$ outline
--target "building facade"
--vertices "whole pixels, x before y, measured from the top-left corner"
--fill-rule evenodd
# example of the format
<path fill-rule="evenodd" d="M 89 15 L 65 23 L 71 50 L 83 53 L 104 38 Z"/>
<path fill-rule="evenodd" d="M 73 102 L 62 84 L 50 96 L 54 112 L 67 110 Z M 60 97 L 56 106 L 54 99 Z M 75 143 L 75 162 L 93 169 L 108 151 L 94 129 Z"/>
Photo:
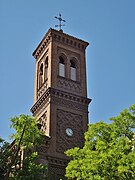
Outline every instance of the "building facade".
<path fill-rule="evenodd" d="M 35 75 L 34 96 L 34 104 L 30 110 L 37 119 L 41 129 L 45 135 L 45 140 L 43 145 L 38 149 L 40 162 L 44 164 L 48 163 L 48 170 L 49 176 L 51 180 L 55 180 L 62 178 L 64 180 L 65 168 L 69 160 L 64 153 L 68 149 L 75 147 L 82 147 L 84 142 L 84 134 L 87 130 L 88 120 L 88 106 L 91 100 L 87 98 L 86 66 L 85 50 L 88 45 L 88 43 L 84 41 L 66 34 L 62 31 L 58 31 L 50 28 L 33 53 L 33 55 L 36 61 Z"/>

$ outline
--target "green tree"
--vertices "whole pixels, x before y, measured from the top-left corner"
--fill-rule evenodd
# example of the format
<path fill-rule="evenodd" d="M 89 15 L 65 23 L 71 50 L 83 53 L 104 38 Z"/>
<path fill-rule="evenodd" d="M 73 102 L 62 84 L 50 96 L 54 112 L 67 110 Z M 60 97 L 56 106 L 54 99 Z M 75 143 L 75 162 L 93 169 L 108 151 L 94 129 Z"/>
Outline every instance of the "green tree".
<path fill-rule="evenodd" d="M 22 168 L 16 169 L 13 173 L 13 178 L 9 178 L 11 179 L 16 180 L 32 180 L 30 179 L 35 180 L 47 180 L 47 167 L 41 164 L 37 164 L 36 161 L 36 160 L 38 156 L 37 152 L 34 152 L 30 155 L 25 157 L 24 161 L 23 159 L 23 164 Z"/>
<path fill-rule="evenodd" d="M 36 160 L 38 155 L 37 152 L 31 153 L 32 154 L 26 153 L 25 157 L 22 162 L 20 162 L 21 160 L 19 157 L 20 148 L 23 148 L 27 153 L 28 149 L 33 149 L 35 146 L 40 145 L 43 141 L 44 137 L 40 130 L 38 128 L 36 119 L 30 116 L 22 114 L 19 117 L 15 116 L 16 117 L 10 119 L 11 121 L 11 127 L 15 129 L 15 133 L 11 135 L 11 138 L 13 138 L 16 145 L 16 149 L 17 150 L 13 151 L 11 146 L 0 138 L 0 144 L 1 142 L 0 151 L 0 158 L 1 156 L 0 165 L 0 170 L 2 171 L 1 176 L 2 178 L 4 175 L 4 180 L 9 179 L 9 175 L 12 174 L 13 178 L 18 180 L 25 179 L 37 179 L 37 180 L 42 178 L 42 180 L 44 175 L 43 175 L 46 170 L 46 166 L 44 166 L 40 164 L 36 164 Z M 15 169 L 11 168 L 21 163 L 22 163 L 23 164 L 21 168 Z M 10 158 L 10 163 L 9 161 Z M 4 164 L 4 169 L 3 167 Z"/>
<path fill-rule="evenodd" d="M 10 119 L 11 123 L 10 127 L 15 129 L 15 133 L 10 136 L 10 138 L 15 139 L 17 144 L 19 144 L 21 138 L 21 146 L 25 147 L 23 148 L 33 147 L 33 145 L 41 144 L 42 139 L 41 137 L 43 136 L 40 130 L 38 129 L 37 122 L 36 118 L 33 117 L 28 115 L 21 114 L 20 116 L 16 116 Z"/>
<path fill-rule="evenodd" d="M 11 157 L 13 153 L 7 150 L 9 146 L 9 145 L 10 144 L 5 141 L 0 137 L 0 180 L 3 179 L 4 179 L 4 174 L 6 173 L 8 165 L 7 167 L 8 160 L 8 158 L 10 155 Z"/>
<path fill-rule="evenodd" d="M 135 105 L 133 105 L 128 109 L 126 109 L 122 112 L 116 117 L 110 119 L 112 123 L 108 124 L 102 121 L 94 124 L 90 124 L 89 127 L 88 132 L 85 133 L 85 143 L 83 149 L 76 148 L 66 151 L 66 155 L 72 159 L 69 163 L 66 169 L 66 176 L 68 179 L 87 180 L 128 180 L 135 179 L 135 135 L 134 131 L 135 125 Z"/>

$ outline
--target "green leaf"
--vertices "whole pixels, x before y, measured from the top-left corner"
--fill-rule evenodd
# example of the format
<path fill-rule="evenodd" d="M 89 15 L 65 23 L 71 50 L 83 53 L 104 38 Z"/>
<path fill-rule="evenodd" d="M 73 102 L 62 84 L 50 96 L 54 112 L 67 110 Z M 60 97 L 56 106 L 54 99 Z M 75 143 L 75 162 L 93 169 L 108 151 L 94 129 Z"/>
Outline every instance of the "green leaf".
<path fill-rule="evenodd" d="M 117 117 L 110 118 L 111 122 L 108 124 L 102 121 L 94 124 L 90 124 L 88 130 L 85 134 L 85 143 L 83 149 L 76 148 L 66 151 L 67 156 L 71 157 L 71 160 L 68 165 L 66 169 L 66 177 L 69 179 L 81 179 L 96 180 L 94 179 L 101 180 L 109 180 L 107 179 L 116 180 L 128 180 L 135 179 L 135 160 L 134 162 L 135 156 L 135 137 L 134 133 L 135 123 L 135 105 L 133 105 L 128 109 L 126 109 L 120 113 Z"/>

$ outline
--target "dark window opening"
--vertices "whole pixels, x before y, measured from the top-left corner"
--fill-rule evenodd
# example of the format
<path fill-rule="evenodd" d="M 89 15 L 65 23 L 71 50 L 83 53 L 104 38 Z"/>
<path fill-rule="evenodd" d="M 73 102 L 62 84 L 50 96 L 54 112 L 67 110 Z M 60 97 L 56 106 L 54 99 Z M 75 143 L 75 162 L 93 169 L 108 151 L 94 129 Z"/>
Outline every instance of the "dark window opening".
<path fill-rule="evenodd" d="M 76 68 L 75 62 L 71 60 L 70 63 L 71 63 L 70 67 Z"/>
<path fill-rule="evenodd" d="M 71 80 L 77 81 L 76 80 L 76 64 L 72 59 L 70 62 L 70 74 Z"/>
<path fill-rule="evenodd" d="M 43 75 L 43 62 L 40 67 L 40 75 Z"/>
<path fill-rule="evenodd" d="M 65 77 L 65 67 L 64 60 L 60 55 L 59 60 L 59 76 Z"/>
<path fill-rule="evenodd" d="M 64 64 L 64 60 L 60 55 L 59 59 L 59 63 Z"/>
<path fill-rule="evenodd" d="M 42 85 L 44 80 L 43 73 L 43 62 L 40 66 L 39 71 L 39 89 Z"/>
<path fill-rule="evenodd" d="M 45 61 L 45 81 L 48 77 L 48 55 Z"/>

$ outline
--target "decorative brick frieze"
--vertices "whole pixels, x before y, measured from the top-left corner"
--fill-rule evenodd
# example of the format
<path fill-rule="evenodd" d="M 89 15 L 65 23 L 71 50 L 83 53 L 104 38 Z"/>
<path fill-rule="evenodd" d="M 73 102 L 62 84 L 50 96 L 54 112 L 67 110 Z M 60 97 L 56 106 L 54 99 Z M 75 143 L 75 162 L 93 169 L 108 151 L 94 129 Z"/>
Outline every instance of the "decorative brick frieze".
<path fill-rule="evenodd" d="M 53 97 L 51 100 L 51 103 L 57 105 L 59 105 L 63 107 L 69 108 L 69 107 L 74 110 L 81 111 L 83 113 L 87 113 L 87 106 L 84 106 L 84 105 L 69 101 L 69 100 L 62 99 L 57 97 Z"/>
<path fill-rule="evenodd" d="M 43 108 L 45 108 L 44 104 L 45 105 L 47 106 L 50 102 L 53 103 L 64 106 L 74 108 L 72 109 L 80 110 L 86 112 L 88 107 L 88 105 L 91 101 L 91 99 L 90 99 L 75 95 L 74 94 L 59 90 L 52 88 L 48 88 L 47 90 L 39 99 L 33 106 L 31 109 L 31 112 L 35 115 L 39 114 L 41 111 L 43 106 Z"/>
<path fill-rule="evenodd" d="M 37 60 L 45 50 L 48 46 L 48 45 L 52 39 L 52 37 L 51 33 L 52 35 L 51 31 L 47 31 L 49 32 L 47 33 L 46 34 L 36 49 L 33 53 L 34 58 Z"/>
<path fill-rule="evenodd" d="M 60 31 L 55 30 L 51 28 L 49 30 L 41 41 L 40 43 L 36 49 L 33 53 L 33 57 L 34 55 L 35 59 L 38 59 L 45 50 L 49 43 L 53 40 L 63 44 L 71 46 L 73 48 L 79 49 L 81 51 L 85 51 L 85 50 L 89 43 L 81 40 L 79 39 L 64 33 Z"/>
<path fill-rule="evenodd" d="M 69 80 L 64 78 L 58 77 L 57 80 L 57 85 L 58 87 L 64 89 L 62 90 L 66 89 L 64 90 L 69 90 L 71 92 L 81 93 L 82 91 L 80 83 L 72 81 L 73 80 Z"/>
<path fill-rule="evenodd" d="M 48 88 L 48 81 L 46 80 L 40 88 L 40 89 L 37 90 L 37 99 L 39 99 L 44 93 Z"/>
<path fill-rule="evenodd" d="M 63 98 L 61 99 L 69 100 L 73 102 L 82 104 L 83 105 L 88 106 L 88 105 L 91 101 L 92 100 L 84 97 L 83 97 L 70 93 L 63 91 L 52 88 L 51 89 L 51 94 L 56 97 Z"/>
<path fill-rule="evenodd" d="M 66 171 L 65 170 L 66 166 L 62 167 L 61 165 L 48 164 L 48 173 L 49 171 L 48 178 L 51 180 L 58 180 L 63 179 L 61 180 L 66 180 L 65 173 Z"/>
<path fill-rule="evenodd" d="M 34 116 L 36 116 L 41 113 L 39 112 L 42 112 L 42 108 L 43 108 L 47 107 L 49 103 L 50 93 L 50 88 L 48 88 L 42 96 L 38 99 L 36 103 L 32 106 L 31 111 Z"/>
<path fill-rule="evenodd" d="M 45 112 L 38 120 L 38 122 L 41 126 L 41 131 L 45 134 L 47 126 L 47 112 Z"/>
<path fill-rule="evenodd" d="M 40 156 L 43 155 L 45 155 L 48 151 L 50 144 L 50 142 L 51 138 L 47 136 L 44 136 L 44 140 L 42 144 L 43 145 L 37 146 L 35 147 L 37 152 L 38 152 Z"/>
<path fill-rule="evenodd" d="M 68 159 L 61 159 L 54 157 L 48 156 L 47 159 L 49 164 L 57 165 L 66 166 L 69 161 L 66 160 Z"/>
<path fill-rule="evenodd" d="M 56 130 L 56 151 L 60 153 L 63 153 L 68 149 L 75 147 L 82 147 L 83 145 L 84 140 L 83 127 L 83 120 L 82 115 L 72 113 L 67 111 L 62 111 L 64 110 L 57 109 L 57 113 Z M 71 128 L 73 130 L 73 134 L 72 136 L 68 136 L 66 133 L 66 129 L 68 128 Z"/>
<path fill-rule="evenodd" d="M 66 46 L 68 45 L 72 47 L 73 48 L 79 49 L 80 51 L 84 51 L 88 45 L 89 43 L 86 42 L 74 37 L 67 34 L 63 33 L 59 31 L 57 31 L 53 29 L 52 32 L 53 30 L 52 37 L 53 35 L 53 40 L 54 40 L 61 43 L 66 45 Z"/>

